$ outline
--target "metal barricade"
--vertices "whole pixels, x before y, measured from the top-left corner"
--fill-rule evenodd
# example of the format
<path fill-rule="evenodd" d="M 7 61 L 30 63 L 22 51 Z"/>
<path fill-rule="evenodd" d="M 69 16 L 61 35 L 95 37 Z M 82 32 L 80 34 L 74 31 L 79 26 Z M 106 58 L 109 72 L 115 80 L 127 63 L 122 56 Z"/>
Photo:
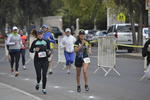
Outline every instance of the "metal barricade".
<path fill-rule="evenodd" d="M 145 74 L 146 71 L 148 67 L 147 64 L 147 57 L 144 57 L 144 75 L 139 79 L 142 80 L 146 77 Z"/>
<path fill-rule="evenodd" d="M 66 62 L 64 54 L 64 48 L 62 46 L 62 38 L 64 37 L 61 36 L 59 37 L 58 38 L 58 63 L 65 63 Z"/>
<path fill-rule="evenodd" d="M 107 76 L 110 71 L 113 70 L 120 76 L 120 73 L 115 69 L 116 65 L 116 39 L 114 37 L 108 36 L 106 37 L 99 37 L 98 42 L 98 67 L 95 71 L 94 73 L 96 73 L 100 68 L 105 72 L 105 76 Z"/>

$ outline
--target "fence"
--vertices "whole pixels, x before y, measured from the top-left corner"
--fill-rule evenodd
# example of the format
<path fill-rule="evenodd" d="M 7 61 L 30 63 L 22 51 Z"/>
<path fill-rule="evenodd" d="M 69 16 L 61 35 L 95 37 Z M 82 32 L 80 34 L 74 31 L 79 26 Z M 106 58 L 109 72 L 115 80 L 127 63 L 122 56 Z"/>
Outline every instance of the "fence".
<path fill-rule="evenodd" d="M 62 36 L 58 37 L 58 63 L 65 63 L 66 62 L 65 59 L 64 52 L 64 48 L 62 48 Z"/>
<path fill-rule="evenodd" d="M 116 39 L 113 37 L 107 36 L 109 37 L 99 37 L 98 42 L 98 67 L 95 71 L 94 73 L 95 73 L 101 68 L 105 73 L 105 75 L 106 77 L 111 70 L 115 71 L 120 77 L 120 73 L 115 69 L 116 65 Z"/>

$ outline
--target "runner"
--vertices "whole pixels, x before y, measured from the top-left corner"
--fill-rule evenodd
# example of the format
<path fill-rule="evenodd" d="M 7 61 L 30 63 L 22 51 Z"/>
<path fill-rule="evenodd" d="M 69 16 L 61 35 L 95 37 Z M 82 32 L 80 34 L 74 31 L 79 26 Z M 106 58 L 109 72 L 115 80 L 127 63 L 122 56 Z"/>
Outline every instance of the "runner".
<path fill-rule="evenodd" d="M 43 39 L 44 39 L 48 41 L 49 41 L 49 43 L 51 50 L 51 54 L 49 58 L 48 57 L 49 65 L 49 72 L 47 73 L 52 74 L 53 74 L 52 67 L 52 62 L 53 64 L 52 60 L 53 56 L 53 51 L 55 42 L 53 34 L 50 32 L 50 28 L 48 28 L 48 25 L 43 25 L 42 28 L 43 32 L 44 30 Z"/>
<path fill-rule="evenodd" d="M 48 66 L 48 57 L 50 54 L 50 48 L 49 44 L 46 40 L 42 39 L 43 35 L 43 31 L 38 31 L 37 34 L 37 39 L 34 41 L 33 42 L 30 49 L 30 52 L 33 53 L 35 52 L 34 60 L 34 64 L 36 72 L 37 78 L 37 83 L 35 89 L 38 90 L 39 90 L 39 84 L 41 80 L 41 71 L 42 73 L 42 90 L 43 94 L 46 94 L 47 93 L 46 90 L 47 74 Z"/>
<path fill-rule="evenodd" d="M 85 85 L 85 91 L 89 91 L 88 82 L 88 69 L 90 61 L 89 54 L 91 54 L 91 47 L 87 41 L 85 39 L 85 33 L 84 31 L 80 31 L 79 34 L 78 39 L 75 43 L 75 48 L 76 56 L 75 60 L 76 72 L 77 88 L 77 92 L 81 92 L 80 80 L 81 68 L 83 68 L 83 73 Z"/>
<path fill-rule="evenodd" d="M 65 54 L 66 63 L 67 73 L 70 74 L 71 64 L 75 63 L 74 62 L 75 55 L 74 52 L 74 44 L 76 40 L 74 36 L 71 35 L 71 29 L 70 28 L 66 28 L 65 33 L 65 35 L 62 40 L 62 44 L 64 48 L 64 56 Z"/>
<path fill-rule="evenodd" d="M 32 44 L 35 39 L 36 41 L 37 35 L 36 37 L 37 33 L 37 31 L 38 30 L 34 29 L 30 32 L 32 33 L 29 35 L 29 47 L 31 47 L 31 43 Z M 30 57 L 31 59 L 29 60 L 33 60 L 34 58 L 34 53 L 30 53 Z"/>
<path fill-rule="evenodd" d="M 13 28 L 13 33 L 12 31 L 11 35 L 9 35 L 7 40 L 7 44 L 9 47 L 9 52 L 11 60 L 10 59 L 11 63 L 11 72 L 13 72 L 14 71 L 13 66 L 14 66 L 14 62 L 15 62 L 15 76 L 17 77 L 19 74 L 18 70 L 19 66 L 20 54 L 20 50 L 22 46 L 22 43 L 20 35 L 17 33 L 18 28 L 15 26 Z"/>
<path fill-rule="evenodd" d="M 23 46 L 21 49 L 20 55 L 21 53 L 22 61 L 23 69 L 26 70 L 25 62 L 26 60 L 25 59 L 26 45 L 27 40 L 27 36 L 24 35 L 22 30 L 19 30 L 19 34 L 20 34 L 22 40 Z"/>

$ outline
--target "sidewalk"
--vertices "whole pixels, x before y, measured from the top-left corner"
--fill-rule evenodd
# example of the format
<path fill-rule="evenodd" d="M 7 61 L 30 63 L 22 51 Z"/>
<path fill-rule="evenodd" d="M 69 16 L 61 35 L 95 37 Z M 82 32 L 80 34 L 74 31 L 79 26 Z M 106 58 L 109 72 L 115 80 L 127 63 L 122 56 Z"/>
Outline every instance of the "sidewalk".
<path fill-rule="evenodd" d="M 0 82 L 0 100 L 43 100 L 41 99 L 40 98 L 26 92 L 11 86 L 4 84 Z"/>

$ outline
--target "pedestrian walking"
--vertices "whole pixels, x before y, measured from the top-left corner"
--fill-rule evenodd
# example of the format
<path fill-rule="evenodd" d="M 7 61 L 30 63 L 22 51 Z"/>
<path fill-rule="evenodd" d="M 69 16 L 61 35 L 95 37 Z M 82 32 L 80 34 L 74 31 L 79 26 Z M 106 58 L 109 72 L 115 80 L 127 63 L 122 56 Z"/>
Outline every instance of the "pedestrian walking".
<path fill-rule="evenodd" d="M 50 32 L 50 29 L 48 25 L 43 25 L 42 28 L 43 32 L 44 30 L 43 39 L 44 39 L 48 41 L 51 49 L 51 54 L 49 58 L 48 57 L 49 64 L 49 68 L 48 72 L 50 75 L 53 74 L 52 67 L 53 60 L 52 62 L 53 58 L 53 51 L 55 42 L 53 34 Z"/>
<path fill-rule="evenodd" d="M 19 30 L 19 33 L 21 37 L 23 46 L 22 47 L 20 51 L 21 57 L 22 57 L 22 61 L 23 69 L 26 70 L 25 62 L 26 62 L 25 56 L 26 50 L 27 36 L 23 34 L 25 33 L 21 30 Z"/>
<path fill-rule="evenodd" d="M 64 49 L 64 53 L 66 61 L 66 65 L 67 73 L 70 74 L 70 70 L 73 63 L 74 63 L 75 55 L 74 48 L 74 44 L 76 40 L 76 38 L 75 37 L 71 35 L 71 29 L 70 28 L 66 28 L 65 33 L 65 35 L 62 40 L 62 46 Z"/>
<path fill-rule="evenodd" d="M 80 31 L 79 34 L 77 41 L 75 43 L 75 47 L 76 57 L 75 59 L 76 73 L 77 89 L 77 92 L 81 92 L 80 80 L 81 70 L 82 69 L 83 69 L 83 73 L 85 85 L 85 91 L 89 91 L 88 80 L 88 70 L 90 62 L 89 54 L 91 54 L 91 47 L 89 43 L 87 43 L 89 42 L 85 40 L 85 33 L 84 31 Z"/>
<path fill-rule="evenodd" d="M 10 59 L 11 65 L 11 72 L 14 72 L 13 65 L 14 67 L 14 62 L 15 64 L 15 76 L 17 77 L 19 74 L 18 70 L 19 66 L 20 52 L 20 50 L 22 46 L 22 41 L 20 36 L 17 31 L 18 29 L 15 25 L 13 28 L 13 32 L 9 35 L 7 40 L 7 44 L 9 47 L 9 52 L 11 60 Z"/>
<path fill-rule="evenodd" d="M 43 94 L 46 94 L 47 93 L 46 90 L 47 77 L 48 63 L 48 58 L 50 54 L 50 48 L 49 44 L 46 40 L 42 39 L 43 37 L 43 31 L 38 31 L 37 34 L 37 39 L 33 41 L 32 46 L 31 44 L 30 51 L 31 53 L 35 53 L 34 59 L 34 63 L 37 79 L 37 83 L 35 87 L 36 90 L 39 90 L 39 86 L 41 79 L 42 78 L 42 90 Z M 42 77 L 41 76 L 42 73 Z"/>

